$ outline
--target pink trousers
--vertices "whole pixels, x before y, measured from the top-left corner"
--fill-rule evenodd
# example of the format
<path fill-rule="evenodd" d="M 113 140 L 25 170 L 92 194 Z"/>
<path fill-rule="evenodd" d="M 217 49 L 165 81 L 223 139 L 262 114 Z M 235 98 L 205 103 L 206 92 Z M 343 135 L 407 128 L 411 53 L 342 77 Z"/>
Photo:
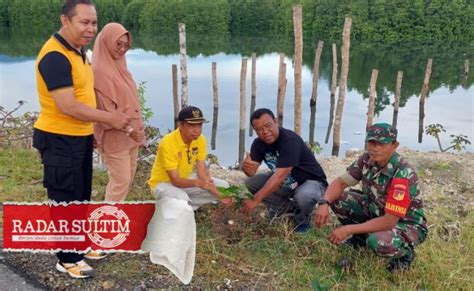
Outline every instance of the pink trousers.
<path fill-rule="evenodd" d="M 133 147 L 133 148 L 111 154 L 101 153 L 102 159 L 107 168 L 109 180 L 106 188 L 105 199 L 107 201 L 112 201 L 117 202 L 125 200 L 134 178 L 137 167 L 138 147 Z"/>

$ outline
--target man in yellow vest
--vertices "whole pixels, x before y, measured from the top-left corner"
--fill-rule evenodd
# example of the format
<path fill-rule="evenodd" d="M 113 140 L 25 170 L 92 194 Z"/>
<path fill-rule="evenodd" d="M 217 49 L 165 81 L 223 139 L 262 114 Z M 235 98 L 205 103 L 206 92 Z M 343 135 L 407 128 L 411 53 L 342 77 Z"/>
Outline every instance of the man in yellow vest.
<path fill-rule="evenodd" d="M 84 48 L 92 41 L 97 31 L 97 16 L 94 4 L 89 0 L 66 0 L 60 16 L 61 28 L 43 46 L 36 61 L 36 74 L 38 95 L 41 109 L 39 117 L 34 126 L 33 146 L 40 152 L 44 166 L 43 184 L 47 191 L 49 199 L 57 202 L 86 201 L 90 200 L 92 176 L 93 122 L 105 123 L 117 129 L 127 130 L 129 119 L 125 113 L 128 108 L 119 108 L 114 112 L 107 112 L 96 109 L 96 99 L 94 91 L 94 82 L 91 67 Z M 85 278 L 93 275 L 93 270 L 83 259 L 85 255 L 72 252 L 58 252 L 57 256 L 59 260 L 56 266 L 57 271 L 66 273 L 75 278 Z M 94 259 L 104 257 L 91 252 L 89 258 Z"/>

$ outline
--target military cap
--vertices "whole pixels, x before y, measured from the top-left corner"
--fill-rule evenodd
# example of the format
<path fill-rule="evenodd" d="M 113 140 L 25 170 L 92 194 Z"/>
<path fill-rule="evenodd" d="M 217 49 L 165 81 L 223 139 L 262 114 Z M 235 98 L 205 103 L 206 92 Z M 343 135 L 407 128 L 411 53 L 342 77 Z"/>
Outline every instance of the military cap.
<path fill-rule="evenodd" d="M 387 143 L 391 143 L 397 140 L 397 129 L 392 127 L 390 124 L 386 123 L 377 123 L 370 126 L 367 130 L 367 134 L 366 141 L 376 141 L 380 143 L 386 144 Z"/>

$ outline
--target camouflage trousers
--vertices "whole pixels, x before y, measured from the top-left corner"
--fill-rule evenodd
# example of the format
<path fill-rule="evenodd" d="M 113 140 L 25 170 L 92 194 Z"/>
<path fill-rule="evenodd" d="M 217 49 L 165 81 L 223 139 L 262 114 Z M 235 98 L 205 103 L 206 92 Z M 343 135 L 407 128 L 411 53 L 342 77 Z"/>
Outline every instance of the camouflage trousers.
<path fill-rule="evenodd" d="M 428 232 L 423 226 L 399 221 L 394 228 L 390 230 L 358 235 L 356 237 L 364 239 L 367 247 L 376 253 L 376 255 L 389 258 L 399 258 L 413 251 L 414 247 L 424 241 Z M 370 203 L 367 195 L 362 194 L 359 190 L 350 189 L 342 194 L 337 200 L 332 203 L 331 208 L 336 215 L 339 221 L 344 225 L 364 223 L 369 220 L 380 216 L 380 214 L 374 213 L 373 209 L 378 209 L 374 202 Z"/>

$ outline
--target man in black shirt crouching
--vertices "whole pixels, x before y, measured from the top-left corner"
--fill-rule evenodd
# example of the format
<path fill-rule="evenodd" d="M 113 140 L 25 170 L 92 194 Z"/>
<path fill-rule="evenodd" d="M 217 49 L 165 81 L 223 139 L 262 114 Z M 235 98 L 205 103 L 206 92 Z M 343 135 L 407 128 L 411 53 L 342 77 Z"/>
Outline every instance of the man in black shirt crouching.
<path fill-rule="evenodd" d="M 264 107 L 255 111 L 251 116 L 250 121 L 258 137 L 252 144 L 250 154 L 246 154 L 242 164 L 242 170 L 248 177 L 245 183 L 250 192 L 254 195 L 253 199 L 244 200 L 244 211 L 252 211 L 261 201 L 267 206 L 270 217 L 276 217 L 286 213 L 295 213 L 295 231 L 303 233 L 309 230 L 311 226 L 310 219 L 314 207 L 321 197 L 328 185 L 325 173 L 310 150 L 299 135 L 290 130 L 280 127 L 272 111 Z M 256 173 L 263 160 L 268 167 L 269 171 Z"/>

